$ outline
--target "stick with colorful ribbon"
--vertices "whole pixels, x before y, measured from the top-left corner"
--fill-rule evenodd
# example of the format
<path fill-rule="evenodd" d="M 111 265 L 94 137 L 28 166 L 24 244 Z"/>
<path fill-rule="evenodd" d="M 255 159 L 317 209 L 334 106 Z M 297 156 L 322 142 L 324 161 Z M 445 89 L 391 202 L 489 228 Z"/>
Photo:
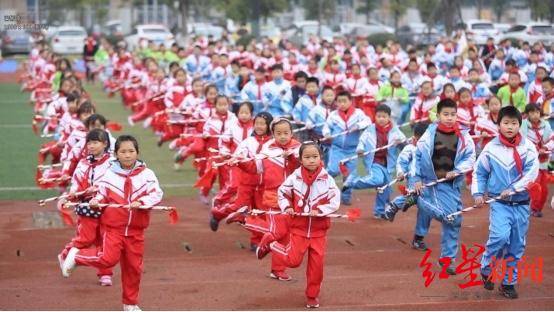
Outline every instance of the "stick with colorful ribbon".
<path fill-rule="evenodd" d="M 293 132 L 294 133 L 300 132 L 313 129 L 317 127 L 319 127 L 325 125 L 325 122 L 321 122 L 323 123 L 312 124 L 314 125 L 310 124 L 300 128 L 294 129 Z"/>
<path fill-rule="evenodd" d="M 58 195 L 60 196 L 52 197 L 48 198 L 39 200 L 38 203 L 40 206 L 44 206 L 46 203 L 55 201 L 63 199 L 66 199 L 70 197 L 70 196 L 69 192 L 68 194 Z M 85 191 L 78 192 L 73 194 L 72 196 L 80 196 L 85 194 L 86 192 L 87 194 L 87 190 L 83 190 Z"/>
<path fill-rule="evenodd" d="M 533 182 L 522 188 L 515 189 L 514 191 L 509 192 L 505 195 L 506 197 L 516 195 L 514 194 L 520 193 L 526 191 L 529 193 L 529 198 L 534 198 L 540 195 L 540 190 L 541 192 L 540 185 L 537 183 Z M 461 210 L 450 214 L 445 217 L 449 222 L 453 222 L 456 216 L 473 210 L 479 207 L 475 206 L 477 205 L 472 205 Z M 505 199 L 501 196 L 495 196 L 497 197 L 490 198 L 484 201 L 484 204 L 488 204 Z"/>
<path fill-rule="evenodd" d="M 402 124 L 397 127 L 401 128 L 411 125 L 413 123 L 415 124 L 416 123 L 424 121 L 429 121 L 429 118 L 419 118 L 421 119 L 417 119 L 413 121 L 409 121 Z"/>
<path fill-rule="evenodd" d="M 150 205 L 141 205 L 135 208 L 131 208 L 129 204 L 98 204 L 98 208 L 109 208 L 132 209 L 139 209 L 152 210 L 169 211 L 170 224 L 176 224 L 179 218 L 177 211 L 177 208 L 172 206 Z M 73 207 L 78 205 L 83 206 L 90 206 L 90 203 L 84 203 L 68 202 L 63 204 L 64 207 Z"/>
<path fill-rule="evenodd" d="M 387 184 L 377 188 L 378 193 L 383 193 L 385 189 L 389 188 L 390 187 L 400 181 L 400 177 L 396 177 L 396 178 L 392 180 L 388 183 Z M 407 173 L 405 173 L 401 175 L 402 179 L 404 179 L 407 175 Z"/>
<path fill-rule="evenodd" d="M 347 219 L 352 222 L 358 219 L 361 215 L 361 210 L 358 208 L 349 208 L 345 214 L 339 214 L 335 213 L 327 214 L 318 214 L 314 216 L 309 213 L 301 213 L 295 212 L 293 216 L 314 217 L 318 217 L 339 218 L 343 218 Z M 264 214 L 279 215 L 288 215 L 288 213 L 281 211 L 276 211 L 274 210 L 270 211 L 254 209 L 248 212 L 248 213 L 252 215 L 260 215 Z"/>
<path fill-rule="evenodd" d="M 391 143 L 381 147 L 368 151 L 343 159 L 339 161 L 339 165 L 341 168 L 341 172 L 345 175 L 345 169 L 346 171 L 348 170 L 344 167 L 347 162 L 357 159 L 357 158 L 365 156 L 379 151 L 384 150 L 396 145 L 406 142 L 407 138 L 402 140 L 396 140 Z"/>
<path fill-rule="evenodd" d="M 431 187 L 432 186 L 448 181 L 472 171 L 474 169 L 470 168 L 465 170 L 464 170 L 455 174 L 454 177 L 453 177 L 449 179 L 445 177 L 445 178 L 438 179 L 438 180 L 427 183 L 423 185 L 423 188 Z M 413 190 L 407 190 L 407 194 L 413 194 L 416 192 Z"/>

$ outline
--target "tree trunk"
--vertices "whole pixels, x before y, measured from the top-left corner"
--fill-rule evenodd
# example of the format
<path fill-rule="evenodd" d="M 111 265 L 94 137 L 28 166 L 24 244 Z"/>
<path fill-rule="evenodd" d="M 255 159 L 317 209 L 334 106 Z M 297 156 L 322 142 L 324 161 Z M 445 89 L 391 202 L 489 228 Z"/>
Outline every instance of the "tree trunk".
<path fill-rule="evenodd" d="M 182 36 L 184 41 L 186 42 L 188 38 L 188 21 L 189 5 L 188 0 L 180 0 L 179 3 L 180 12 L 182 20 L 181 34 Z"/>
<path fill-rule="evenodd" d="M 250 18 L 252 22 L 252 34 L 258 41 L 260 38 L 260 4 L 258 0 L 253 0 L 251 1 L 252 9 L 252 15 Z"/>

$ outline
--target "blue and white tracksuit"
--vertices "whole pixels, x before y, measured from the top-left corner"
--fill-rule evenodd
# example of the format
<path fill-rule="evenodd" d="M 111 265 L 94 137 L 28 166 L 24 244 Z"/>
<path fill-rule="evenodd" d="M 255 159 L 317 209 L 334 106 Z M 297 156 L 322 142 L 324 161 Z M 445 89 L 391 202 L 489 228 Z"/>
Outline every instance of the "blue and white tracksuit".
<path fill-rule="evenodd" d="M 413 176 L 415 173 L 415 165 L 416 145 L 412 144 L 408 144 L 403 148 L 398 157 L 396 165 L 396 172 L 397 176 L 404 175 L 406 180 L 408 189 L 413 189 L 414 185 Z M 423 237 L 427 235 L 432 218 L 433 217 L 422 209 L 418 209 L 417 213 L 415 231 L 415 235 Z M 393 200 L 393 204 L 397 207 L 404 207 L 406 200 L 405 195 L 400 195 Z"/>
<path fill-rule="evenodd" d="M 459 236 L 462 220 L 461 215 L 456 216 L 453 222 L 447 222 L 446 216 L 462 209 L 461 192 L 461 187 L 465 180 L 465 175 L 461 174 L 453 180 L 441 183 L 423 189 L 421 195 L 417 197 L 417 206 L 442 223 L 441 252 L 441 257 L 448 257 L 454 260 L 457 253 Z M 438 180 L 437 179 L 432 158 L 437 128 L 437 123 L 433 123 L 428 128 L 417 144 L 415 163 L 415 174 L 413 178 L 414 183 L 421 182 L 424 184 Z M 467 131 L 462 131 L 464 142 L 458 138 L 456 155 L 454 161 L 454 172 L 461 172 L 472 169 L 475 161 L 475 148 L 473 140 Z"/>
<path fill-rule="evenodd" d="M 333 139 L 329 151 L 329 158 L 327 170 L 330 175 L 334 177 L 340 175 L 339 164 L 340 160 L 350 157 L 356 154 L 356 150 L 362 131 L 372 123 L 370 119 L 359 109 L 355 109 L 354 113 L 350 117 L 346 122 L 340 117 L 338 110 L 332 112 L 323 127 L 322 132 L 324 136 L 334 135 L 347 130 L 355 129 L 356 131 L 339 136 Z M 352 188 L 344 188 L 341 193 L 341 202 L 350 202 L 352 194 Z M 357 163 L 355 159 L 344 163 L 350 173 L 355 172 Z M 347 178 L 343 177 L 344 181 Z"/>
<path fill-rule="evenodd" d="M 387 164 L 386 168 L 382 165 L 374 162 L 374 153 L 370 153 L 364 156 L 363 160 L 366 172 L 366 176 L 358 177 L 355 170 L 348 178 L 345 184 L 354 189 L 376 188 L 384 185 L 390 182 L 391 177 L 395 171 L 398 154 L 398 150 L 397 146 L 392 146 L 387 149 Z M 362 134 L 355 152 L 365 152 L 373 150 L 377 148 L 377 137 L 375 125 L 370 125 Z M 391 191 L 389 187 L 381 193 L 377 193 L 374 209 L 374 215 L 379 216 L 383 215 L 385 210 L 385 205 L 389 202 Z M 402 141 L 406 139 L 405 135 L 401 132 L 399 128 L 395 126 L 389 132 L 387 137 L 389 143 L 396 141 Z"/>
<path fill-rule="evenodd" d="M 265 109 L 264 110 L 270 113 L 274 118 L 282 116 L 286 114 L 290 114 L 293 108 L 292 101 L 292 97 L 291 86 L 289 82 L 282 79 L 278 80 L 279 81 L 274 80 L 263 85 L 263 101 Z"/>
<path fill-rule="evenodd" d="M 315 106 L 314 102 L 310 96 L 306 94 L 303 94 L 299 99 L 292 111 L 292 115 L 294 119 L 294 120 L 306 123 L 308 119 L 308 116 L 310 112 Z M 320 99 L 316 99 L 316 104 L 319 100 Z"/>
<path fill-rule="evenodd" d="M 536 180 L 539 169 L 538 155 L 534 144 L 523 137 L 517 149 L 522 160 L 522 174 L 518 174 L 513 155 L 513 149 L 502 144 L 497 137 L 487 144 L 478 158 L 474 169 L 471 191 L 474 198 L 486 194 L 490 197 L 497 197 L 505 190 L 516 190 L 523 189 L 531 182 Z M 529 203 L 530 199 L 527 191 L 523 191 L 507 198 L 490 204 L 490 215 L 489 236 L 481 262 L 481 272 L 488 276 L 491 272 L 490 264 L 494 255 L 498 259 L 507 259 L 513 257 L 513 261 L 507 261 L 507 272 L 513 267 L 513 277 L 511 282 L 507 273 L 502 284 L 507 285 L 517 284 L 517 263 L 523 255 L 525 248 L 530 214 Z"/>
<path fill-rule="evenodd" d="M 306 121 L 306 125 L 310 125 L 314 127 L 310 130 L 312 131 L 316 138 L 323 138 L 323 128 L 332 111 L 332 109 L 327 108 L 318 98 L 318 104 L 314 108 L 309 111 L 308 117 Z M 320 146 L 323 152 L 323 159 L 325 167 L 327 168 L 329 160 L 329 149 L 331 145 L 331 142 L 323 141 Z"/>
<path fill-rule="evenodd" d="M 240 92 L 240 96 L 242 101 L 248 101 L 252 103 L 254 107 L 253 115 L 256 115 L 264 109 L 262 101 L 263 99 L 263 90 L 265 83 L 257 84 L 256 79 L 252 79 L 247 82 Z"/>

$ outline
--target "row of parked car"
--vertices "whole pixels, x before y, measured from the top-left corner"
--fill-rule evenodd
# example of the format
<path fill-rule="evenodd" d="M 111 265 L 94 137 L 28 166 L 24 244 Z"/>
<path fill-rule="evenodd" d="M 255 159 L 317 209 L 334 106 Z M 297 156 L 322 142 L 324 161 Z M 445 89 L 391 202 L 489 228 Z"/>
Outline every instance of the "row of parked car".
<path fill-rule="evenodd" d="M 350 38 L 365 37 L 380 33 L 394 34 L 401 44 L 425 45 L 437 42 L 440 37 L 445 35 L 444 30 L 439 27 L 429 27 L 423 23 L 409 23 L 398 28 L 396 34 L 393 28 L 379 23 L 373 22 L 365 24 L 355 23 L 343 23 L 332 29 L 326 25 L 321 25 L 316 21 L 297 21 L 284 30 L 272 25 L 261 25 L 261 35 L 277 42 L 283 37 L 298 45 L 306 44 L 312 35 L 318 35 L 329 41 L 336 36 L 342 36 Z M 537 22 L 511 25 L 507 24 L 498 24 L 483 20 L 470 20 L 457 26 L 465 28 L 468 39 L 472 39 L 479 45 L 485 44 L 487 39 L 491 37 L 497 42 L 507 39 L 527 41 L 532 44 L 540 40 L 549 45 L 554 43 L 554 28 L 552 24 Z M 142 38 L 153 41 L 158 44 L 163 43 L 167 48 L 175 42 L 176 38 L 165 26 L 153 24 L 135 26 L 127 36 L 123 36 L 120 23 L 113 21 L 105 25 L 101 32 L 108 36 L 115 36 L 126 41 L 127 45 L 131 48 L 136 47 Z M 54 52 L 64 54 L 81 53 L 87 33 L 83 27 L 77 26 L 50 27 L 45 37 L 51 44 Z M 29 32 L 21 30 L 7 30 L 2 32 L 1 48 L 4 54 L 29 52 L 33 38 Z M 209 36 L 216 40 L 220 39 L 226 30 L 222 27 L 205 23 L 195 23 L 188 26 L 190 34 Z"/>

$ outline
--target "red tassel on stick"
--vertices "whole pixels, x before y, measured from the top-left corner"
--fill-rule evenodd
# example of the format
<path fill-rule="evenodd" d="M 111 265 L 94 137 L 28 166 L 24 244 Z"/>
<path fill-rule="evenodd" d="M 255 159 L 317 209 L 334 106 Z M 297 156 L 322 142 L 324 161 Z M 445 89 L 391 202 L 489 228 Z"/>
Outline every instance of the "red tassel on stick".
<path fill-rule="evenodd" d="M 399 184 L 397 187 L 399 191 L 402 195 L 404 195 L 408 194 L 408 192 L 405 185 Z"/>
<path fill-rule="evenodd" d="M 57 209 L 59 212 L 63 222 L 65 223 L 63 224 L 74 226 L 75 224 L 73 218 L 72 218 L 70 213 L 66 210 L 64 210 L 63 204 L 60 200 L 57 205 Z"/>
<path fill-rule="evenodd" d="M 349 175 L 349 171 L 347 167 L 344 163 L 340 162 L 339 165 L 339 170 L 343 176 L 344 177 L 348 176 Z"/>
<path fill-rule="evenodd" d="M 539 184 L 535 182 L 531 182 L 526 186 L 530 199 L 532 202 L 537 200 L 540 198 L 542 189 L 540 184 Z"/>
<path fill-rule="evenodd" d="M 106 125 L 107 128 L 112 131 L 117 132 L 122 130 L 123 128 L 123 127 L 120 123 L 112 121 L 108 121 Z"/>
<path fill-rule="evenodd" d="M 361 214 L 361 212 L 360 208 L 349 208 L 346 213 L 347 217 L 350 222 L 353 222 L 359 218 L 360 218 Z"/>
<path fill-rule="evenodd" d="M 212 162 L 213 161 L 209 160 L 206 166 L 206 170 L 203 176 L 199 178 L 195 184 L 194 183 L 194 187 L 199 188 L 209 187 L 213 178 L 214 178 L 218 170 L 212 167 Z"/>
<path fill-rule="evenodd" d="M 177 212 L 176 208 L 175 208 L 170 211 L 168 217 L 169 215 L 169 224 L 171 224 L 173 225 L 177 223 L 179 219 L 179 216 Z"/>

